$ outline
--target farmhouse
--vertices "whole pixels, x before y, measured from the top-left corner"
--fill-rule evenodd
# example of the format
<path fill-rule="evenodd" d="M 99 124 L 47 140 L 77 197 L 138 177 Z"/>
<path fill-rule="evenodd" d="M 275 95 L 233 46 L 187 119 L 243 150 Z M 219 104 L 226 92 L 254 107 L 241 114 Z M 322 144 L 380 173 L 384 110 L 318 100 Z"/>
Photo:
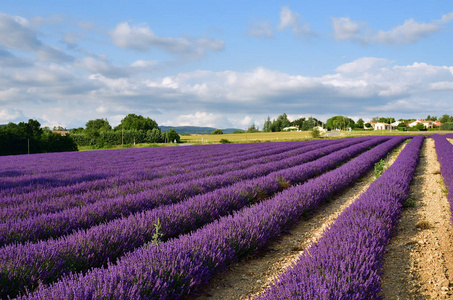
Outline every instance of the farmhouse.
<path fill-rule="evenodd" d="M 374 124 L 374 130 L 388 130 L 392 129 L 393 126 L 392 125 L 387 123 L 377 122 L 377 123 L 371 123 L 373 127 L 373 124 Z"/>

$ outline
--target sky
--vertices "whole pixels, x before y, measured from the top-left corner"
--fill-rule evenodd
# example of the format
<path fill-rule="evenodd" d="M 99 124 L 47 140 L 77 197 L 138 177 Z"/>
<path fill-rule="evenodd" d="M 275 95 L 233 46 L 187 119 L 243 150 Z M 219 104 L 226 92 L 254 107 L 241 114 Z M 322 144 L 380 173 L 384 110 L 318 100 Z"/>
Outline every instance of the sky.
<path fill-rule="evenodd" d="M 107 119 L 112 126 L 118 125 L 123 117 L 131 113 L 154 119 L 159 125 L 176 126 L 209 126 L 219 128 L 247 128 L 253 124 L 261 127 L 268 116 L 272 119 L 283 113 L 287 114 L 290 120 L 311 116 L 323 121 L 335 115 L 344 115 L 354 119 L 362 118 L 366 121 L 374 117 L 423 118 L 453 113 L 453 4 L 452 0 L 344 1 L 309 0 L 301 1 L 198 1 L 133 1 L 97 0 L 60 1 L 0 0 L 0 124 L 37 120 L 44 126 L 84 127 L 87 121 L 100 118 Z"/>

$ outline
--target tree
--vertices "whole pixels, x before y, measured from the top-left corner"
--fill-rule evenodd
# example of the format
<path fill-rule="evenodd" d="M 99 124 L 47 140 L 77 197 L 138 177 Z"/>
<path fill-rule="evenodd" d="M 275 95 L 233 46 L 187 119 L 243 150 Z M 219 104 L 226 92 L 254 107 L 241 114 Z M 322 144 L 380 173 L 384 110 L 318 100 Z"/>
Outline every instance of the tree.
<path fill-rule="evenodd" d="M 426 129 L 423 123 L 418 123 L 414 126 L 414 130 L 415 129 L 419 131 L 425 131 Z"/>
<path fill-rule="evenodd" d="M 320 132 L 318 128 L 317 127 L 313 127 L 311 131 L 310 132 L 312 138 L 319 138 L 320 136 Z"/>
<path fill-rule="evenodd" d="M 356 124 L 356 128 L 362 128 L 363 130 L 364 126 L 364 122 L 362 118 L 359 118 Z"/>
<path fill-rule="evenodd" d="M 279 130 L 277 131 L 282 131 L 283 129 L 283 128 L 291 126 L 291 123 L 288 118 L 286 114 L 287 113 L 284 113 L 278 117 L 277 120 L 277 121 L 279 125 Z"/>
<path fill-rule="evenodd" d="M 306 123 L 306 119 L 303 117 L 298 119 L 297 119 L 291 122 L 291 125 L 297 127 L 301 130 L 304 130 L 301 128 L 304 128 L 304 124 Z"/>
<path fill-rule="evenodd" d="M 384 117 L 380 117 L 382 118 L 379 118 L 377 122 L 385 123 L 390 124 L 396 121 L 395 120 L 393 117 L 388 118 Z"/>
<path fill-rule="evenodd" d="M 172 143 L 176 141 L 176 143 L 180 143 L 180 137 L 174 129 L 170 129 L 166 134 L 167 134 L 167 140 Z"/>
<path fill-rule="evenodd" d="M 249 127 L 246 132 L 248 133 L 259 132 L 259 130 L 253 122 L 252 126 Z"/>
<path fill-rule="evenodd" d="M 214 135 L 215 134 L 223 134 L 223 131 L 221 129 L 217 129 L 213 131 L 210 133 Z"/>
<path fill-rule="evenodd" d="M 432 116 L 428 115 L 425 120 L 430 121 L 436 121 L 438 119 L 437 116 Z"/>
<path fill-rule="evenodd" d="M 367 122 L 367 123 L 364 124 L 365 128 L 370 128 L 373 126 L 371 124 Z"/>
<path fill-rule="evenodd" d="M 155 128 L 159 128 L 157 122 L 152 119 L 148 118 L 150 117 L 144 118 L 143 116 L 139 115 L 132 114 L 128 114 L 125 118 L 122 119 L 120 124 L 114 128 L 116 129 L 114 130 L 145 130 L 143 131 L 151 130 Z"/>
<path fill-rule="evenodd" d="M 85 125 L 85 131 L 90 132 L 108 131 L 112 130 L 112 128 L 109 123 L 107 119 L 97 119 L 93 120 L 89 120 Z"/>
<path fill-rule="evenodd" d="M 266 132 L 271 132 L 272 130 L 271 131 L 272 121 L 271 122 L 270 117 L 268 116 L 264 123 L 263 127 L 263 131 Z"/>
<path fill-rule="evenodd" d="M 442 123 L 453 122 L 453 117 L 448 115 L 449 114 L 445 114 L 438 120 Z"/>
<path fill-rule="evenodd" d="M 347 117 L 339 115 L 340 116 L 335 116 L 331 118 L 326 121 L 326 128 L 330 130 L 335 129 L 345 129 L 349 126 L 353 127 L 355 123 L 353 120 Z"/>

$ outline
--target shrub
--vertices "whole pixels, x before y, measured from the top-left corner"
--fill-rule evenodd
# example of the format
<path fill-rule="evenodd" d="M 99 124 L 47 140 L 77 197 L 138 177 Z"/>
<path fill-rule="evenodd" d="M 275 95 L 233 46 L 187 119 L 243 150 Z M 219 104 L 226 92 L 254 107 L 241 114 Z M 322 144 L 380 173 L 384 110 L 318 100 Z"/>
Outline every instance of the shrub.
<path fill-rule="evenodd" d="M 318 128 L 317 127 L 313 127 L 313 128 L 310 133 L 312 138 L 319 138 L 320 136 L 320 132 Z"/>
<path fill-rule="evenodd" d="M 453 122 L 449 122 L 442 124 L 440 127 L 441 130 L 453 130 Z"/>
<path fill-rule="evenodd" d="M 220 139 L 219 143 L 220 142 L 221 144 L 225 144 L 230 143 L 232 142 L 227 139 Z"/>
<path fill-rule="evenodd" d="M 211 134 L 223 134 L 223 131 L 221 129 L 217 129 L 213 131 L 212 130 Z"/>

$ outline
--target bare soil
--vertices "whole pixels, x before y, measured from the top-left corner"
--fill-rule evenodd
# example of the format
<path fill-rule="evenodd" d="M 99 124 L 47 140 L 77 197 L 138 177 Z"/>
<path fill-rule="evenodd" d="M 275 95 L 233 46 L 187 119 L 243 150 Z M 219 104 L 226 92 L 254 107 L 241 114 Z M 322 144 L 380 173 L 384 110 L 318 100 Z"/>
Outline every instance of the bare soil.
<path fill-rule="evenodd" d="M 277 239 L 271 242 L 266 248 L 254 255 L 246 258 L 232 265 L 225 271 L 215 276 L 208 285 L 204 286 L 198 294 L 187 298 L 191 300 L 244 299 L 249 299 L 265 290 L 281 274 L 296 261 L 300 255 L 322 236 L 324 231 L 330 227 L 340 214 L 360 196 L 368 187 L 375 178 L 374 171 L 370 171 L 367 175 L 340 194 L 332 198 L 329 202 L 322 205 L 314 212 L 290 228 Z M 389 157 L 388 165 L 391 165 L 405 145 L 404 143 Z"/>
<path fill-rule="evenodd" d="M 409 202 L 413 204 L 404 209 L 395 234 L 387 248 L 383 269 L 382 286 L 383 290 L 382 295 L 386 299 L 453 299 L 453 232 L 450 222 L 450 210 L 446 195 L 446 190 L 440 171 L 440 166 L 437 160 L 433 139 L 426 139 L 423 145 L 420 160 L 415 177 L 411 185 L 411 194 Z"/>

